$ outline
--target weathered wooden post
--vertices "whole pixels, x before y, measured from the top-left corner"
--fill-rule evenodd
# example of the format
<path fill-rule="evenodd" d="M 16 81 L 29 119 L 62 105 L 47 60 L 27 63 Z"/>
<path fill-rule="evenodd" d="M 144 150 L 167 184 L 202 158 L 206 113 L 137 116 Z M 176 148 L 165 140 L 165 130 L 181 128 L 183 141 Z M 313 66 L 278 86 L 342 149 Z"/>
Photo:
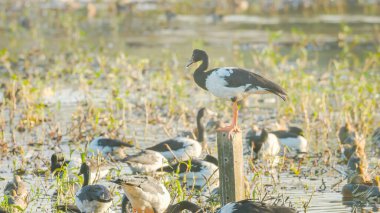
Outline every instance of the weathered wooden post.
<path fill-rule="evenodd" d="M 242 200 L 244 199 L 244 188 L 243 165 L 243 160 L 242 137 L 242 132 L 234 133 L 232 139 L 229 139 L 227 132 L 218 132 L 217 135 L 218 159 L 219 159 L 219 177 L 220 181 L 219 185 L 221 198 L 221 204 L 224 205 L 230 202 Z"/>

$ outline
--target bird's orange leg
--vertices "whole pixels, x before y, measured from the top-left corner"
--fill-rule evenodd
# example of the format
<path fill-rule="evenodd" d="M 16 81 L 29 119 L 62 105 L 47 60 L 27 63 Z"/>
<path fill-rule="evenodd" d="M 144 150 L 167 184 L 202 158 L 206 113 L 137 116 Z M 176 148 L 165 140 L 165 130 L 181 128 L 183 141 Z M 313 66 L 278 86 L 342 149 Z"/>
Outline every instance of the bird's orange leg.
<path fill-rule="evenodd" d="M 231 125 L 224 127 L 218 128 L 217 131 L 222 132 L 228 132 L 228 136 L 231 140 L 232 136 L 232 133 L 240 132 L 241 131 L 238 127 L 237 125 L 238 115 L 238 107 L 237 102 L 236 100 L 233 104 L 232 109 L 233 107 L 233 117 Z"/>

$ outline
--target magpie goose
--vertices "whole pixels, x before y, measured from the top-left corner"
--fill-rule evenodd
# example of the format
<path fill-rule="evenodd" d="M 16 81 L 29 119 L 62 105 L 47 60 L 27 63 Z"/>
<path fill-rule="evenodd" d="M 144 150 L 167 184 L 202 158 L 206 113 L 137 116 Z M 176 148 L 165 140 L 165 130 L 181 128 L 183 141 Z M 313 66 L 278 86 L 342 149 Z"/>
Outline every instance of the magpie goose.
<path fill-rule="evenodd" d="M 123 189 L 134 210 L 138 212 L 153 213 L 163 213 L 167 209 L 169 205 L 171 200 L 170 195 L 168 191 L 164 185 L 156 180 L 152 177 L 148 176 L 133 175 L 111 181 L 112 182 L 120 185 Z"/>
<path fill-rule="evenodd" d="M 206 143 L 204 135 L 204 127 L 202 121 L 202 119 L 207 111 L 206 108 L 201 108 L 197 114 L 197 124 L 198 134 L 197 141 L 187 137 L 177 137 L 170 139 L 157 144 L 151 147 L 147 148 L 147 150 L 152 150 L 160 153 L 169 161 L 177 160 L 180 161 L 184 161 L 188 160 L 192 158 L 196 158 L 200 156 L 202 152 L 202 143 Z"/>
<path fill-rule="evenodd" d="M 89 185 L 90 178 L 91 174 L 89 165 L 84 162 L 81 166 L 79 174 L 84 176 L 84 181 L 81 189 L 76 193 L 75 200 L 76 205 L 81 212 L 88 213 L 94 213 L 92 212 L 101 213 L 106 212 L 110 208 L 112 204 L 112 196 L 109 190 L 105 186 L 101 185 Z"/>
<path fill-rule="evenodd" d="M 289 207 L 271 205 L 261 202 L 254 201 L 250 199 L 247 199 L 235 202 L 231 202 L 227 204 L 218 210 L 217 213 L 294 213 L 298 212 L 294 209 Z"/>
<path fill-rule="evenodd" d="M 284 130 L 279 130 L 271 132 L 272 134 L 276 135 L 278 139 L 282 146 L 285 146 L 297 152 L 297 155 L 301 157 L 308 152 L 308 143 L 304 136 L 303 135 L 303 131 L 301 128 L 295 127 L 289 127 L 288 131 Z"/>
<path fill-rule="evenodd" d="M 186 180 L 186 184 L 188 188 L 195 188 L 200 189 L 204 187 L 214 188 L 219 186 L 219 181 L 218 160 L 214 156 L 208 155 L 202 160 L 200 159 L 194 159 L 187 161 L 179 162 L 175 164 L 158 169 L 158 171 L 162 171 L 167 172 L 178 174 L 179 178 L 182 180 Z"/>
<path fill-rule="evenodd" d="M 263 158 L 268 158 L 277 156 L 280 151 L 281 147 L 280 143 L 277 137 L 277 136 L 272 133 L 270 133 L 264 129 L 260 130 L 256 127 L 252 127 L 252 129 L 247 133 L 246 138 L 248 144 L 256 155 L 256 159 L 260 156 Z"/>
<path fill-rule="evenodd" d="M 88 149 L 88 156 L 91 156 L 90 157 L 94 155 L 100 154 L 105 157 L 110 157 L 114 159 L 121 159 L 125 157 L 125 150 L 126 148 L 133 147 L 133 143 L 124 142 L 116 139 L 112 139 L 103 137 L 97 137 L 90 142 Z"/>
<path fill-rule="evenodd" d="M 238 108 L 237 101 L 241 100 L 251 94 L 255 94 L 272 93 L 278 96 L 284 100 L 286 100 L 287 95 L 281 87 L 275 83 L 257 74 L 240 68 L 230 67 L 225 67 L 217 68 L 206 71 L 208 67 L 208 56 L 206 52 L 202 50 L 197 49 L 193 50 L 191 59 L 186 67 L 188 67 L 194 63 L 201 61 L 200 66 L 195 71 L 193 75 L 196 84 L 203 89 L 208 91 L 217 97 L 233 100 L 233 117 L 231 125 L 217 129 L 220 131 L 228 132 L 230 137 L 232 136 L 232 132 L 240 131 L 237 125 L 238 115 Z"/>

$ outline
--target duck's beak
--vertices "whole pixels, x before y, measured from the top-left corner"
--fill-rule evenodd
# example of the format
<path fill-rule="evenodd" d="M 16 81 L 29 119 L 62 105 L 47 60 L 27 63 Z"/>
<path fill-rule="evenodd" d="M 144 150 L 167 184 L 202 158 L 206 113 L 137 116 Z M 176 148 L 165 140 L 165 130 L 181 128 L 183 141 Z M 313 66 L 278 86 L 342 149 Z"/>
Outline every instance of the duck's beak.
<path fill-rule="evenodd" d="M 193 58 L 191 58 L 186 66 L 186 68 L 190 67 L 194 62 Z"/>

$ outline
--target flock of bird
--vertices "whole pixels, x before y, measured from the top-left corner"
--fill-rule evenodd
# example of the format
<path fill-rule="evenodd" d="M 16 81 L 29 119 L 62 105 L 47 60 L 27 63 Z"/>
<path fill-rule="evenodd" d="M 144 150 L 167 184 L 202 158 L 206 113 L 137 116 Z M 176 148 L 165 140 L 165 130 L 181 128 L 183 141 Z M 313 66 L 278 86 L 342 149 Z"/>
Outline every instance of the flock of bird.
<path fill-rule="evenodd" d="M 171 195 L 163 183 L 154 177 L 163 172 L 175 174 L 178 179 L 188 188 L 196 188 L 204 192 L 217 192 L 219 184 L 218 159 L 206 153 L 207 142 L 205 136 L 204 118 L 208 111 L 205 107 L 198 110 L 197 119 L 196 137 L 179 136 L 168 139 L 131 155 L 127 155 L 128 149 L 133 149 L 133 144 L 110 138 L 100 137 L 93 139 L 87 146 L 86 160 L 65 160 L 64 154 L 56 153 L 51 156 L 51 163 L 50 170 L 54 177 L 58 178 L 62 176 L 64 169 L 79 168 L 79 175 L 83 175 L 83 186 L 77 190 L 75 197 L 75 205 L 65 205 L 55 206 L 60 210 L 70 212 L 100 213 L 108 211 L 112 204 L 113 196 L 108 187 L 95 183 L 104 177 L 115 167 L 120 168 L 121 173 L 109 181 L 120 186 L 124 192 L 122 207 L 122 212 L 128 212 L 128 203 L 132 206 L 133 212 L 146 213 L 180 212 L 185 209 L 194 212 L 208 212 L 190 201 L 183 201 L 176 204 L 171 204 Z M 208 64 L 208 57 L 205 51 L 199 50 L 194 50 L 189 65 L 201 61 L 201 64 L 194 73 L 195 82 L 202 88 L 209 91 L 217 97 L 232 99 L 233 103 L 233 117 L 231 125 L 218 128 L 218 131 L 228 132 L 230 136 L 240 130 L 237 125 L 238 112 L 237 101 L 241 100 L 250 94 L 272 93 L 286 100 L 286 94 L 281 87 L 257 74 L 242 69 L 225 67 L 206 71 Z M 296 157 L 301 158 L 308 153 L 308 143 L 303 134 L 302 128 L 290 127 L 286 130 L 271 131 L 254 127 L 245 135 L 249 145 L 258 158 L 265 158 L 278 156 L 284 153 L 286 149 L 294 151 Z M 348 161 L 348 184 L 344 186 L 342 192 L 344 196 L 379 196 L 378 177 L 372 182 L 366 173 L 367 165 L 364 150 L 364 145 L 359 138 L 348 127 L 342 133 L 341 144 Z M 280 213 L 296 212 L 294 208 L 266 204 L 262 202 L 247 199 L 222 205 L 217 212 L 223 213 L 276 212 Z M 5 187 L 4 193 L 8 198 L 8 203 L 25 209 L 27 204 L 27 188 L 21 178 L 15 174 L 14 180 Z M 375 136 L 380 142 L 380 128 Z"/>

